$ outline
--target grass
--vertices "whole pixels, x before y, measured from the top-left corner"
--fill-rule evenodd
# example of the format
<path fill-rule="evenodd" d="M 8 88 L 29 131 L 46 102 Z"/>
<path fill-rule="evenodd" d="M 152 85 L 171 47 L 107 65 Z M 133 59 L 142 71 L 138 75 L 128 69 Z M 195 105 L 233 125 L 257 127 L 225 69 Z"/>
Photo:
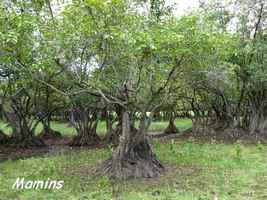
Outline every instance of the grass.
<path fill-rule="evenodd" d="M 110 156 L 110 149 L 104 149 L 90 150 L 84 149 L 73 151 L 63 154 L 39 158 L 32 158 L 24 160 L 10 161 L 0 164 L 0 200 L 7 200 L 17 199 L 21 200 L 35 199 L 54 200 L 60 199 L 73 200 L 79 199 L 98 200 L 110 199 L 145 200 L 208 200 L 212 199 L 213 194 L 216 193 L 220 200 L 245 200 L 249 199 L 258 200 L 267 200 L 267 160 L 266 156 L 267 150 L 266 146 L 245 146 L 238 144 L 234 145 L 212 144 L 207 144 L 201 145 L 188 142 L 178 142 L 170 141 L 164 144 L 155 139 L 153 142 L 154 148 L 159 158 L 166 167 L 167 170 L 164 176 L 153 179 L 143 179 L 119 181 L 114 180 L 110 180 L 106 177 L 94 177 L 91 172 L 104 160 Z M 45 180 L 49 179 L 65 180 L 64 188 L 60 190 L 12 190 L 11 188 L 17 177 L 25 177 L 26 180 Z"/>
<path fill-rule="evenodd" d="M 40 157 L 35 157 L 13 161 L 9 160 L 0 164 L 0 200 L 29 200 L 33 199 L 42 200 L 122 200 L 213 200 L 214 193 L 221 200 L 267 200 L 267 146 L 261 145 L 250 146 L 239 144 L 230 145 L 220 144 L 196 144 L 189 141 L 178 141 L 170 140 L 164 143 L 159 140 L 155 139 L 151 142 L 158 157 L 166 168 L 166 172 L 162 177 L 151 179 L 121 180 L 110 180 L 106 177 L 95 177 L 92 173 L 97 166 L 111 155 L 111 148 L 99 149 L 74 149 Z M 36 190 L 30 189 L 20 190 L 12 189 L 12 185 L 18 177 L 23 177 L 27 180 L 64 180 L 64 187 L 60 190 Z M 73 135 L 73 129 L 64 124 L 53 122 L 53 127 L 67 135 Z M 151 127 L 151 130 L 161 130 L 166 127 L 167 122 L 154 122 Z M 176 124 L 180 129 L 190 127 L 191 122 L 187 120 L 177 120 Z M 101 123 L 97 130 L 105 132 L 105 124 Z"/>
<path fill-rule="evenodd" d="M 69 127 L 67 123 L 64 123 L 53 121 L 51 125 L 53 129 L 58 131 L 64 135 L 67 136 L 72 136 L 76 134 L 76 132 L 74 128 L 70 126 Z M 165 121 L 156 121 L 152 123 L 149 129 L 149 131 L 162 131 L 167 127 L 168 123 Z M 176 124 L 180 131 L 188 128 L 192 126 L 192 123 L 190 119 L 177 119 L 176 122 Z M 100 135 L 104 135 L 106 132 L 106 125 L 104 121 L 101 121 L 98 125 L 97 129 L 97 133 Z M 7 134 L 11 134 L 11 128 L 7 126 L 7 124 L 3 122 L 0 122 L 0 129 L 4 131 Z M 41 132 L 42 128 L 42 126 L 43 125 L 39 124 L 36 130 L 36 132 L 37 134 Z"/>

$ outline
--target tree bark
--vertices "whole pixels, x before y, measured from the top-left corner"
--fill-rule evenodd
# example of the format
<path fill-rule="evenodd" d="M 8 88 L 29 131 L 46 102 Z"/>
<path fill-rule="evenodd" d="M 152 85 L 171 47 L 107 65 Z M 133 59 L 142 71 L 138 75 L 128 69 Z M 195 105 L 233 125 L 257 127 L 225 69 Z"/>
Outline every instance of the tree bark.
<path fill-rule="evenodd" d="M 40 138 L 45 139 L 57 139 L 62 138 L 62 136 L 60 132 L 56 131 L 51 128 L 51 116 L 49 116 L 44 120 L 42 121 L 43 127 L 43 129 L 39 135 Z"/>
<path fill-rule="evenodd" d="M 90 112 L 88 109 L 85 109 L 81 107 L 77 107 L 73 110 L 71 119 L 72 118 L 71 122 L 75 128 L 77 132 L 78 135 L 74 137 L 71 143 L 69 144 L 72 146 L 94 146 L 99 144 L 101 140 L 99 136 L 98 136 L 96 132 L 98 121 L 98 115 L 97 111 Z"/>
<path fill-rule="evenodd" d="M 77 136 L 75 136 L 70 144 L 72 146 L 94 146 L 99 144 L 101 140 L 99 136 L 96 133 L 96 129 L 97 123 L 94 124 L 92 128 L 88 129 L 84 129 L 80 130 Z"/>
<path fill-rule="evenodd" d="M 107 143 L 112 143 L 113 139 L 114 132 L 115 130 L 113 129 L 113 125 L 112 121 L 109 117 L 108 115 L 106 118 L 106 134 L 105 139 Z"/>
<path fill-rule="evenodd" d="M 62 138 L 62 137 L 61 133 L 57 131 L 52 129 L 53 128 L 48 127 L 44 127 L 40 134 L 39 133 L 39 137 L 45 140 L 48 139 L 58 139 Z"/>
<path fill-rule="evenodd" d="M 175 124 L 175 119 L 176 118 L 172 117 L 169 119 L 169 123 L 168 126 L 164 131 L 165 134 L 172 134 L 180 132 L 179 131 Z"/>
<path fill-rule="evenodd" d="M 106 120 L 107 132 L 105 140 L 106 140 L 106 143 L 111 144 L 115 147 L 117 147 L 119 144 L 119 138 L 122 132 L 122 112 L 121 108 L 117 107 L 116 108 L 117 120 L 117 124 L 114 130 L 113 128 L 113 124 L 111 118 L 111 116 L 109 115 L 106 116 Z"/>
<path fill-rule="evenodd" d="M 23 115 L 19 115 L 15 113 L 11 113 L 7 112 L 5 114 L 8 122 L 12 129 L 12 132 L 11 137 L 8 138 L 7 145 L 10 145 L 16 147 L 27 148 L 39 146 L 45 146 L 45 143 L 41 140 L 43 139 L 37 138 L 34 134 L 34 132 L 35 128 L 31 128 L 27 119 L 28 118 Z"/>
<path fill-rule="evenodd" d="M 260 88 L 257 90 L 251 90 L 249 94 L 249 107 L 248 118 L 247 117 L 248 122 L 249 123 L 247 123 L 250 134 L 261 135 L 266 135 L 267 129 L 267 105 L 266 100 L 267 94 L 267 90 L 263 87 L 264 88 Z"/>
<path fill-rule="evenodd" d="M 260 135 L 266 134 L 267 128 L 267 117 L 266 117 L 260 113 L 255 113 L 250 117 L 249 126 L 249 130 L 250 134 L 262 134 Z"/>
<path fill-rule="evenodd" d="M 6 144 L 9 138 L 5 133 L 4 135 L 4 133 L 1 129 L 0 131 L 0 144 Z"/>
<path fill-rule="evenodd" d="M 140 123 L 140 128 L 138 130 L 131 126 L 130 118 L 128 112 L 124 111 L 122 115 L 122 133 L 120 137 L 119 145 L 112 154 L 111 158 L 104 162 L 97 172 L 101 174 L 108 174 L 112 177 L 120 178 L 124 178 L 135 177 L 133 178 L 144 177 L 149 178 L 159 176 L 164 169 L 160 162 L 157 160 L 156 156 L 153 151 L 144 132 L 146 123 L 144 118 Z"/>
<path fill-rule="evenodd" d="M 106 122 L 106 132 L 105 139 L 104 139 L 107 144 L 112 144 L 116 146 L 117 146 L 118 142 L 118 137 L 115 137 L 116 131 L 115 133 L 116 129 L 113 128 L 113 122 L 112 117 L 109 111 L 108 110 L 104 110 L 104 112 L 103 116 Z"/>

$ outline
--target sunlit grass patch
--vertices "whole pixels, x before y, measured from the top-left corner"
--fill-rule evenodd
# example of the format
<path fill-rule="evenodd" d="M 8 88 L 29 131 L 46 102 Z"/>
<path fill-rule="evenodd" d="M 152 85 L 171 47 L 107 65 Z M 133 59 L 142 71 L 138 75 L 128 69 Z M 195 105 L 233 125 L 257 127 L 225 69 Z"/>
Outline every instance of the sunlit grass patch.
<path fill-rule="evenodd" d="M 62 135 L 67 136 L 72 136 L 76 134 L 76 130 L 68 123 L 67 122 L 63 123 L 63 122 L 62 122 L 55 121 L 51 122 L 51 127 L 55 130 L 61 133 Z M 153 131 L 162 132 L 168 126 L 168 122 L 166 121 L 154 121 L 149 128 L 149 131 Z M 192 123 L 190 119 L 177 119 L 176 121 L 176 125 L 179 130 L 184 130 L 191 127 L 192 125 Z M 106 124 L 104 121 L 100 121 L 98 124 L 97 129 L 97 133 L 102 136 L 105 135 L 106 131 Z M 8 124 L 1 121 L 0 122 L 0 129 L 4 131 L 7 134 L 11 134 L 12 130 L 10 126 L 8 126 Z M 36 130 L 36 134 L 40 133 L 41 132 L 43 127 L 41 126 L 43 125 L 39 124 Z M 138 121 L 137 124 L 135 125 L 138 125 Z"/>
<path fill-rule="evenodd" d="M 267 150 L 267 146 L 246 146 L 238 144 L 234 145 L 214 144 L 195 144 L 191 142 L 181 142 L 169 141 L 163 144 L 154 139 L 153 145 L 155 151 L 159 158 L 166 168 L 166 172 L 160 177 L 153 179 L 119 180 L 110 180 L 106 177 L 99 177 L 95 176 L 94 171 L 98 165 L 110 156 L 110 148 L 100 149 L 74 149 L 55 156 L 32 158 L 24 160 L 10 161 L 0 164 L 0 188 L 1 200 L 14 199 L 30 199 L 34 196 L 37 199 L 64 199 L 68 200 L 79 199 L 94 199 L 98 200 L 107 199 L 123 199 L 131 200 L 142 199 L 169 200 L 174 199 L 185 200 L 198 199 L 211 200 L 216 193 L 220 200 L 245 199 L 262 200 L 266 199 L 267 189 L 267 161 L 266 156 Z M 63 190 L 12 190 L 11 187 L 17 177 L 24 177 L 28 180 L 35 179 L 56 179 L 65 181 Z"/>

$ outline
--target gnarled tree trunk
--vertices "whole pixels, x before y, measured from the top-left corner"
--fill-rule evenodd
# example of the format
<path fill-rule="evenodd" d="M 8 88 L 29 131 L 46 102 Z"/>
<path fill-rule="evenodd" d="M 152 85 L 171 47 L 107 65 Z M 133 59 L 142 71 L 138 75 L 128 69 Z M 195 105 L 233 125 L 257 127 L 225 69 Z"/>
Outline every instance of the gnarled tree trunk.
<path fill-rule="evenodd" d="M 8 122 L 12 129 L 12 133 L 11 136 L 8 141 L 7 144 L 18 147 L 26 147 L 43 146 L 45 145 L 43 141 L 35 136 L 34 133 L 35 128 L 30 128 L 29 122 L 28 121 L 23 115 L 19 115 L 15 113 L 11 113 L 7 112 L 6 114 Z"/>
<path fill-rule="evenodd" d="M 267 138 L 267 116 L 264 109 L 262 110 L 256 110 L 250 114 L 249 121 L 249 127 L 248 127 L 250 134 L 261 135 L 265 135 Z"/>
<path fill-rule="evenodd" d="M 94 146 L 98 144 L 101 140 L 97 134 L 96 132 L 97 126 L 99 119 L 98 112 L 96 111 L 91 111 L 88 109 L 84 109 L 84 108 L 80 106 L 75 108 L 74 108 L 73 112 L 72 110 L 71 122 L 76 130 L 78 135 L 73 138 L 73 140 L 70 145 L 73 146 Z"/>
<path fill-rule="evenodd" d="M 152 149 L 144 132 L 146 129 L 146 119 L 144 118 L 141 120 L 139 130 L 138 130 L 131 126 L 130 118 L 128 112 L 124 111 L 122 115 L 122 133 L 120 137 L 119 145 L 112 154 L 111 158 L 104 162 L 102 166 L 96 171 L 101 174 L 108 174 L 112 177 L 123 178 L 135 177 L 133 178 L 142 177 L 148 177 L 146 178 L 155 177 L 160 175 L 164 168 L 161 164 L 157 159 Z"/>
<path fill-rule="evenodd" d="M 266 100 L 267 96 L 267 92 L 266 88 L 262 86 L 257 89 L 254 88 L 249 92 L 248 97 L 248 104 L 249 111 L 247 113 L 248 117 L 247 118 L 247 123 L 250 134 L 266 136 L 267 130 L 267 105 Z"/>

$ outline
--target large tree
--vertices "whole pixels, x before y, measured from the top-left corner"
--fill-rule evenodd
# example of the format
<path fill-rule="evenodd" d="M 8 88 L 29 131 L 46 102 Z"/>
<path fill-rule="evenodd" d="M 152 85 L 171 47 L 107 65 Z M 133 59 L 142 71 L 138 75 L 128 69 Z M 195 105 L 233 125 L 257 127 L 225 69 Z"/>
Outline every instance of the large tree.
<path fill-rule="evenodd" d="M 193 60 L 193 50 L 197 41 L 197 26 L 195 17 L 186 17 L 178 20 L 169 15 L 155 21 L 153 16 L 140 14 L 136 8 L 124 1 L 88 1 L 86 2 L 76 2 L 66 8 L 62 14 L 63 18 L 62 23 L 64 28 L 62 34 L 63 56 L 66 60 L 65 64 L 75 74 L 76 88 L 68 93 L 79 94 L 83 93 L 102 100 L 108 108 L 113 108 L 117 115 L 118 124 L 115 132 L 120 136 L 118 145 L 111 157 L 99 169 L 99 173 L 107 173 L 117 177 L 153 177 L 158 175 L 163 171 L 163 167 L 157 159 L 148 140 L 146 134 L 154 113 L 162 104 L 166 103 L 171 94 L 177 92 L 172 86 L 185 69 Z M 135 119 L 138 114 L 139 126 L 135 126 Z M 87 71 L 85 77 L 81 71 Z"/>
<path fill-rule="evenodd" d="M 6 89 L 6 94 L 3 99 L 5 115 L 13 130 L 12 139 L 17 144 L 27 145 L 28 144 L 39 143 L 34 136 L 37 125 L 41 122 L 49 121 L 52 110 L 49 101 L 50 91 L 44 92 L 44 86 L 40 84 L 39 80 L 46 80 L 46 77 L 50 77 L 50 80 L 61 72 L 58 54 L 55 41 L 55 28 L 56 20 L 46 17 L 49 12 L 48 6 L 49 1 L 45 2 L 41 1 L 11 1 L 7 0 L 0 3 L 1 15 L 0 19 L 1 29 L 0 35 L 1 39 L 0 48 L 0 63 L 1 69 L 0 71 L 1 83 Z M 42 99 L 48 94 L 46 105 L 42 104 Z"/>

